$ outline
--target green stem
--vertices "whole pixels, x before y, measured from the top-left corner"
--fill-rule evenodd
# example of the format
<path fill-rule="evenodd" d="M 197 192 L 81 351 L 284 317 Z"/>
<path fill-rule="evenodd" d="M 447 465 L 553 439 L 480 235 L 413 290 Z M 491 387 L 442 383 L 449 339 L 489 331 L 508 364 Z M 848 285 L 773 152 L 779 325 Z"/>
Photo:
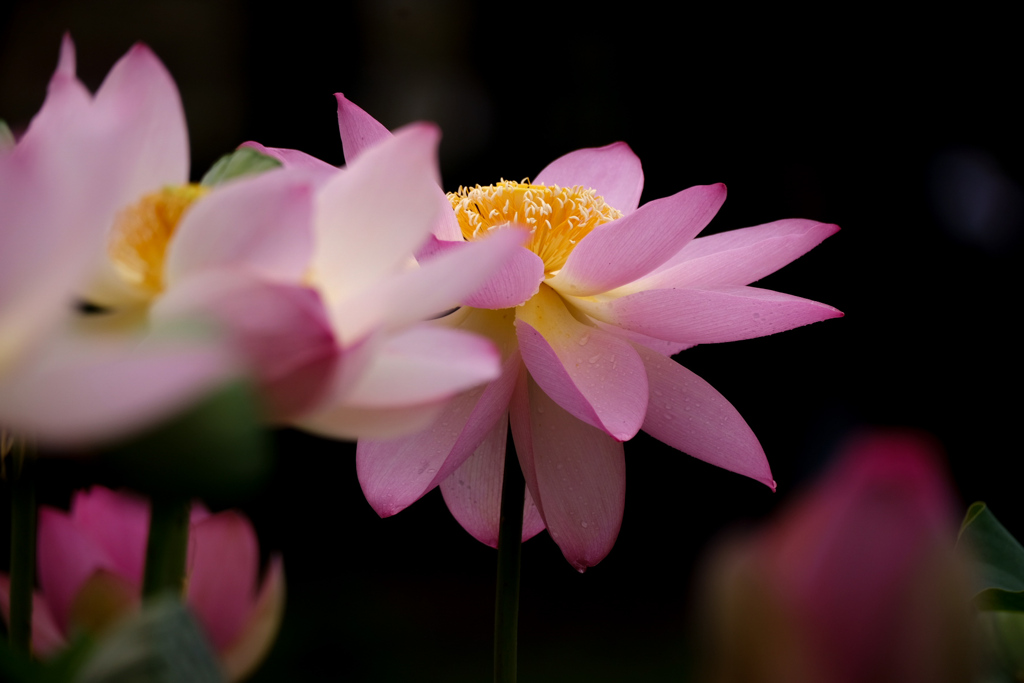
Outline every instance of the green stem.
<path fill-rule="evenodd" d="M 515 683 L 517 675 L 517 637 L 521 556 L 521 545 L 525 484 L 510 434 L 507 441 L 501 497 L 495 610 L 494 683 Z"/>
<path fill-rule="evenodd" d="M 190 517 L 190 500 L 181 498 L 156 496 L 152 499 L 149 533 L 146 552 L 146 562 L 143 583 L 143 597 L 148 599 L 168 591 L 181 598 L 184 593 Z"/>
<path fill-rule="evenodd" d="M 37 512 L 34 469 L 34 455 L 20 438 L 14 448 L 16 452 L 13 459 L 10 592 L 10 623 L 9 640 L 13 650 L 31 654 L 33 591 L 36 558 L 36 532 Z"/>

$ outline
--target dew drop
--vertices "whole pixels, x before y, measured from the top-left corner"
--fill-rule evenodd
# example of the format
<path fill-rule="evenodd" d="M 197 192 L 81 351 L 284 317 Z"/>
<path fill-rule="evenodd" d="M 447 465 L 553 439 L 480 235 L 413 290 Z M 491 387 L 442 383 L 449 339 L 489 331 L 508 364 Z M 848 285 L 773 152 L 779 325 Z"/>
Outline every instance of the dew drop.
<path fill-rule="evenodd" d="M 588 343 L 589 339 L 589 335 L 585 335 L 580 338 L 579 337 L 578 343 L 580 346 L 584 346 Z"/>
<path fill-rule="evenodd" d="M 590 364 L 595 364 L 600 358 L 600 354 L 595 354 L 597 355 L 592 356 L 588 359 Z"/>
<path fill-rule="evenodd" d="M 585 521 L 581 521 L 581 527 L 586 528 L 588 527 L 588 523 Z"/>

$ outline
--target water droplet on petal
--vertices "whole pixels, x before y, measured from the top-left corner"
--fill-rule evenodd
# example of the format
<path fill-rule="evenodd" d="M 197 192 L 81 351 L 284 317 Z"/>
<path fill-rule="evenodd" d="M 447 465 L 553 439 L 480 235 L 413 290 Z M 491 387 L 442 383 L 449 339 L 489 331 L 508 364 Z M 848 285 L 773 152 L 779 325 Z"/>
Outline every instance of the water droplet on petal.
<path fill-rule="evenodd" d="M 589 339 L 589 335 L 585 335 L 581 337 L 580 337 L 578 341 L 579 346 L 584 346 L 588 343 Z"/>
<path fill-rule="evenodd" d="M 588 523 L 585 521 L 581 521 L 581 527 L 586 528 L 588 527 Z"/>
<path fill-rule="evenodd" d="M 590 364 L 595 364 L 600 358 L 600 354 L 595 354 L 597 355 L 592 356 L 588 359 Z"/>

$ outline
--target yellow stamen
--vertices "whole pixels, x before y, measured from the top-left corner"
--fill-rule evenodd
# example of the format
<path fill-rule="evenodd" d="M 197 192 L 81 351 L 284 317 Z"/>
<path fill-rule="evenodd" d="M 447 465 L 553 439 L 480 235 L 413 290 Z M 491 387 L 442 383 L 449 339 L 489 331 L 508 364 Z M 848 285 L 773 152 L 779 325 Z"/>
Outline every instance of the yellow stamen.
<path fill-rule="evenodd" d="M 146 195 L 138 202 L 122 210 L 115 219 L 108 248 L 108 253 L 119 275 L 131 285 L 153 295 L 160 293 L 164 286 L 164 259 L 168 243 L 183 215 L 193 202 L 208 192 L 208 188 L 195 184 L 168 186 L 159 191 Z"/>
<path fill-rule="evenodd" d="M 562 268 L 575 245 L 597 226 L 621 217 L 621 212 L 607 205 L 595 191 L 578 186 L 562 188 L 556 185 L 531 185 L 527 179 L 522 182 L 502 181 L 495 185 L 458 188 L 458 192 L 447 194 L 464 236 L 468 240 L 475 239 L 490 230 L 510 223 L 521 225 L 530 229 L 532 238 L 526 246 L 544 261 L 546 275 L 551 275 Z"/>

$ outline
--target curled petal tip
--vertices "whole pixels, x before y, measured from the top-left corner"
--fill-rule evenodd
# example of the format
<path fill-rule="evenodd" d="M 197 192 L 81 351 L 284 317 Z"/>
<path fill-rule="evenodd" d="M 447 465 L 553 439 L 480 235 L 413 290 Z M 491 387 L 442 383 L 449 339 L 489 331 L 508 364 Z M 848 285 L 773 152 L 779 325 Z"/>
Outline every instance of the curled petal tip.
<path fill-rule="evenodd" d="M 777 492 L 777 486 L 776 482 L 773 478 L 769 483 L 766 482 L 769 487 L 773 493 Z"/>

